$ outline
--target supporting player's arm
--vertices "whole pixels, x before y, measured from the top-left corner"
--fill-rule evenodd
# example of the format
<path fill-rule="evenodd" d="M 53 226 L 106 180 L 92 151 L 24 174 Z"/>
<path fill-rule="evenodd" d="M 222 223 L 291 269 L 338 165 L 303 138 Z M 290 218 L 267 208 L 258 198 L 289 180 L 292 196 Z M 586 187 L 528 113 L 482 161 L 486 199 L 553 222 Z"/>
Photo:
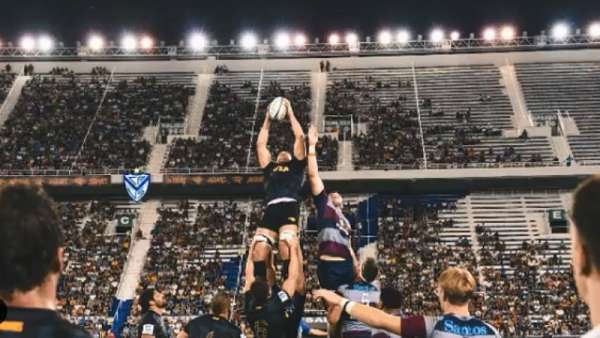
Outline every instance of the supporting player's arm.
<path fill-rule="evenodd" d="M 288 276 L 282 285 L 282 289 L 287 293 L 290 298 L 296 293 L 297 280 L 300 274 L 299 272 L 302 264 L 299 260 L 299 240 L 297 236 L 292 237 L 294 238 L 287 239 L 284 241 L 288 244 L 290 253 L 290 262 L 288 268 Z"/>
<path fill-rule="evenodd" d="M 303 160 L 306 156 L 304 133 L 301 126 L 294 113 L 290 102 L 286 101 L 288 116 L 291 126 L 292 131 L 294 135 L 295 140 L 294 145 L 294 157 L 299 160 Z"/>
<path fill-rule="evenodd" d="M 255 279 L 254 276 L 254 263 L 252 259 L 252 254 L 253 244 L 252 244 L 250 249 L 246 260 L 245 271 L 245 282 L 243 290 L 243 294 L 244 293 L 251 289 L 250 288 Z"/>
<path fill-rule="evenodd" d="M 259 166 L 264 169 L 271 161 L 271 154 L 267 147 L 268 143 L 270 123 L 269 115 L 267 113 L 261 129 L 258 135 L 256 146 L 257 155 Z"/>
<path fill-rule="evenodd" d="M 318 141 L 318 133 L 317 129 L 314 125 L 309 128 L 308 135 L 308 142 L 309 148 L 307 161 L 308 171 L 308 176 L 313 196 L 318 196 L 324 189 L 324 185 L 322 180 L 319 175 L 318 171 L 318 167 L 316 151 L 316 145 Z"/>
<path fill-rule="evenodd" d="M 323 299 L 328 305 L 328 307 L 336 307 L 342 310 L 338 312 L 344 311 L 353 318 L 373 328 L 382 329 L 399 335 L 401 334 L 402 318 L 388 314 L 378 309 L 358 303 L 352 302 L 331 291 L 322 289 L 313 292 L 314 297 L 317 299 Z"/>
<path fill-rule="evenodd" d="M 187 338 L 190 336 L 183 330 L 182 330 L 178 333 L 177 338 Z"/>

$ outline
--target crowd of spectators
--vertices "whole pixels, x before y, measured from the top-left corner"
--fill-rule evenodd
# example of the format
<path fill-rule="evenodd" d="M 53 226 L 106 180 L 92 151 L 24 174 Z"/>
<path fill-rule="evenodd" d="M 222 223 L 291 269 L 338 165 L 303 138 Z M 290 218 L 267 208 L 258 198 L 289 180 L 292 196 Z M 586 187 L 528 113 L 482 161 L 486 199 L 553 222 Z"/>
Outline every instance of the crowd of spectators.
<path fill-rule="evenodd" d="M 59 204 L 62 225 L 66 240 L 64 268 L 58 291 L 58 308 L 67 318 L 91 331 L 101 331 L 106 329 L 107 321 L 105 317 L 108 313 L 117 289 L 130 246 L 130 236 L 124 235 L 106 234 L 106 230 L 110 223 L 116 221 L 116 209 L 108 202 L 98 202 L 94 201 L 87 203 L 63 203 Z"/>
<path fill-rule="evenodd" d="M 190 91 L 181 85 L 160 83 L 155 77 L 121 81 L 111 84 L 108 70 L 96 67 L 91 74 L 77 74 L 67 68 L 55 68 L 48 74 L 37 74 L 24 86 L 20 99 L 0 132 L 0 169 L 13 170 L 46 169 L 98 169 L 137 168 L 146 164 L 150 151 L 150 145 L 143 137 L 144 127 L 157 124 L 158 120 L 180 122 L 184 121 Z"/>
<path fill-rule="evenodd" d="M 576 335 L 587 330 L 590 326 L 586 306 L 578 299 L 569 266 L 563 263 L 559 253 L 545 254 L 550 248 L 548 241 L 537 242 L 523 241 L 519 247 L 509 247 L 499 234 L 480 226 L 477 230 L 480 249 L 482 272 L 485 282 L 483 286 L 485 291 L 484 317 L 498 327 L 504 336 L 555 335 Z M 561 245 L 558 250 L 566 252 L 566 248 Z"/>
<path fill-rule="evenodd" d="M 4 69 L 0 70 L 0 107 L 8 94 L 16 77 L 16 74 L 12 72 L 12 68 L 7 64 Z"/>

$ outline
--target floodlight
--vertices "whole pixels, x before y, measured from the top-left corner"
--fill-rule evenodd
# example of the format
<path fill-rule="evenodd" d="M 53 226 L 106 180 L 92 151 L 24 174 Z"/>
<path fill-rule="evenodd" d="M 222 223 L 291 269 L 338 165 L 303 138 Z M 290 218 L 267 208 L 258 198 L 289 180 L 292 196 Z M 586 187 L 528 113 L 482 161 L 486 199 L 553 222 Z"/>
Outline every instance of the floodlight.
<path fill-rule="evenodd" d="M 306 36 L 303 34 L 299 33 L 295 35 L 294 41 L 294 45 L 297 47 L 302 47 L 306 44 L 307 40 Z"/>
<path fill-rule="evenodd" d="M 20 41 L 20 47 L 26 51 L 31 51 L 35 48 L 36 44 L 36 42 L 34 38 L 30 36 L 24 36 Z"/>
<path fill-rule="evenodd" d="M 152 38 L 148 36 L 143 36 L 140 40 L 140 45 L 142 49 L 150 49 L 154 46 L 154 42 Z"/>
<path fill-rule="evenodd" d="M 137 47 L 137 41 L 134 35 L 126 35 L 122 38 L 121 43 L 121 47 L 126 50 L 128 51 L 132 51 L 136 49 Z"/>
<path fill-rule="evenodd" d="M 345 42 L 350 45 L 354 45 L 358 43 L 358 35 L 355 33 L 347 33 L 345 37 Z"/>
<path fill-rule="evenodd" d="M 258 39 L 254 33 L 248 32 L 242 35 L 240 42 L 242 47 L 246 50 L 250 50 L 256 47 L 258 43 Z"/>
<path fill-rule="evenodd" d="M 46 35 L 43 35 L 38 38 L 38 47 L 40 51 L 44 52 L 48 52 L 53 48 L 54 44 L 54 42 L 51 37 L 50 37 Z"/>
<path fill-rule="evenodd" d="M 515 29 L 511 26 L 504 26 L 501 31 L 500 34 L 501 39 L 506 41 L 508 40 L 512 40 L 515 38 L 516 34 L 516 33 Z"/>
<path fill-rule="evenodd" d="M 104 40 L 101 36 L 97 35 L 91 35 L 88 40 L 88 48 L 89 48 L 93 51 L 97 51 L 101 50 L 104 46 Z"/>
<path fill-rule="evenodd" d="M 200 51 L 204 49 L 205 49 L 208 44 L 208 40 L 205 34 L 198 32 L 196 32 L 191 34 L 189 38 L 189 42 L 188 43 L 190 48 L 195 51 Z"/>
<path fill-rule="evenodd" d="M 450 35 L 450 39 L 453 41 L 459 40 L 460 38 L 460 33 L 457 31 L 452 31 Z"/>
<path fill-rule="evenodd" d="M 340 38 L 338 34 L 334 33 L 330 35 L 328 39 L 329 44 L 334 45 L 338 44 L 340 42 Z"/>
<path fill-rule="evenodd" d="M 496 39 L 496 32 L 495 28 L 491 27 L 484 29 L 482 36 L 483 34 L 483 39 L 489 42 L 490 41 L 492 41 Z"/>
<path fill-rule="evenodd" d="M 377 37 L 378 42 L 384 45 L 389 45 L 392 41 L 392 35 L 390 31 L 386 30 L 379 32 L 378 37 L 378 39 Z"/>
<path fill-rule="evenodd" d="M 570 33 L 570 29 L 568 25 L 564 23 L 558 23 L 553 26 L 551 34 L 552 34 L 552 38 L 556 40 L 564 40 L 568 37 Z"/>
<path fill-rule="evenodd" d="M 593 38 L 600 38 L 600 23 L 593 23 L 589 26 L 588 31 L 588 35 Z"/>
<path fill-rule="evenodd" d="M 288 48 L 289 47 L 291 43 L 291 39 L 288 33 L 284 32 L 280 32 L 276 34 L 274 41 L 276 48 L 279 49 L 283 50 Z"/>
<path fill-rule="evenodd" d="M 398 32 L 397 37 L 397 41 L 402 44 L 405 44 L 409 42 L 411 38 L 410 33 L 406 30 L 402 30 Z"/>
<path fill-rule="evenodd" d="M 431 32 L 430 36 L 430 40 L 435 43 L 439 43 L 443 41 L 445 36 L 444 31 L 441 29 L 435 29 Z"/>

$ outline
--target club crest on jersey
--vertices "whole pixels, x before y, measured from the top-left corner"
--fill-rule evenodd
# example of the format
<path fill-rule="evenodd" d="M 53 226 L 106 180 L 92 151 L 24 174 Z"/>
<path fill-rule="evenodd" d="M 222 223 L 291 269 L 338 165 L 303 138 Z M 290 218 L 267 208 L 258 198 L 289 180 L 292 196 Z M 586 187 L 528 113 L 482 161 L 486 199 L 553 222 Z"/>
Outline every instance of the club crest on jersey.
<path fill-rule="evenodd" d="M 136 202 L 140 202 L 147 192 L 150 184 L 150 174 L 144 173 L 137 173 L 133 174 L 125 174 L 123 177 L 124 184 L 127 192 L 131 199 Z"/>

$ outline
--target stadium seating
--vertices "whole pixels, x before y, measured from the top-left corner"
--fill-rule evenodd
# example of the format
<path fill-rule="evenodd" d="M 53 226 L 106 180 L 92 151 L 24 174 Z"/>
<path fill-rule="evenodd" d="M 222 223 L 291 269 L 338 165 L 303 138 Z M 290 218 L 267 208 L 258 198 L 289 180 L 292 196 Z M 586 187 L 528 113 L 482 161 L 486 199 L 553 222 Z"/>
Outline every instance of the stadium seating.
<path fill-rule="evenodd" d="M 552 163 L 554 156 L 549 140 L 544 137 L 510 138 L 502 136 L 502 131 L 512 128 L 512 110 L 508 97 L 502 92 L 499 69 L 491 65 L 480 66 L 426 67 L 412 68 L 352 70 L 339 70 L 331 73 L 328 91 L 326 114 L 351 115 L 358 131 L 354 137 L 355 150 L 353 158 L 356 169 L 386 169 L 419 168 L 424 166 L 423 149 L 424 145 L 429 168 L 466 167 L 495 167 L 503 165 L 537 166 Z M 421 130 L 425 137 L 423 146 L 421 142 Z M 418 94 L 419 103 L 415 98 Z"/>
<path fill-rule="evenodd" d="M 99 170 L 132 169 L 144 166 L 147 161 L 151 146 L 144 138 L 144 128 L 159 123 L 182 122 L 185 116 L 188 98 L 193 88 L 181 83 L 190 78 L 189 74 L 145 74 L 144 78 L 135 74 L 118 74 L 111 77 L 107 70 L 97 70 L 90 74 L 76 74 L 66 69 L 56 69 L 48 74 L 38 74 L 25 86 L 17 105 L 0 131 L 0 170 L 66 170 L 71 169 L 92 171 Z"/>
<path fill-rule="evenodd" d="M 528 109 L 537 121 L 542 121 L 550 116 L 555 117 L 560 110 L 562 118 L 573 117 L 580 135 L 567 135 L 575 160 L 581 164 L 600 164 L 600 99 L 597 94 L 600 89 L 600 62 L 566 62 L 564 63 L 528 63 L 515 65 L 519 80 L 521 84 Z"/>
<path fill-rule="evenodd" d="M 16 76 L 14 73 L 9 72 L 5 69 L 4 69 L 0 71 L 0 104 L 1 106 L 8 94 Z"/>

